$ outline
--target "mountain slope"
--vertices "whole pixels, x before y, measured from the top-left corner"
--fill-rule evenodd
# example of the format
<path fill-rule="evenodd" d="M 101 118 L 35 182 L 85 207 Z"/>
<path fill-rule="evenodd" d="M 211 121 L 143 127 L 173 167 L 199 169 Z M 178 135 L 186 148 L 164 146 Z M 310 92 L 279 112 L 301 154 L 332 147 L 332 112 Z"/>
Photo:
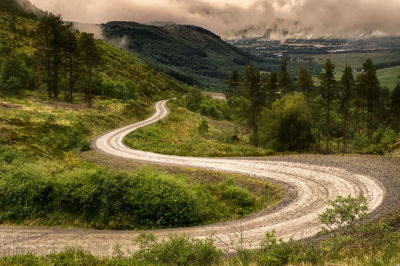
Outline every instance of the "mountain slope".
<path fill-rule="evenodd" d="M 0 10 L 4 12 L 7 12 L 21 16 L 28 17 L 34 17 L 38 15 L 44 14 L 45 13 L 33 5 L 31 3 L 29 0 L 0 0 Z"/>
<path fill-rule="evenodd" d="M 106 82 L 122 82 L 133 81 L 144 101 L 152 102 L 154 98 L 160 99 L 161 98 L 174 96 L 184 90 L 182 86 L 162 73 L 156 70 L 132 54 L 99 40 L 96 42 L 101 50 L 103 62 L 99 70 L 99 76 Z M 21 16 L 19 12 L 1 10 L 0 11 L 0 66 L 3 59 L 13 50 L 19 53 L 25 53 L 30 59 L 35 51 L 33 46 L 34 32 L 39 22 L 38 18 L 34 16 Z M 2 4 L 10 3 L 9 10 L 19 10 L 17 5 L 13 5 L 17 2 L 9 0 L 0 0 Z M 112 93 L 107 94 L 112 96 Z"/>
<path fill-rule="evenodd" d="M 125 48 L 134 53 L 138 54 L 146 60 L 176 79 L 189 84 L 194 84 L 202 86 L 220 88 L 224 86 L 223 82 L 234 69 L 243 69 L 245 65 L 251 61 L 255 61 L 260 69 L 265 70 L 271 69 L 278 62 L 274 61 L 268 61 L 257 56 L 251 55 L 238 48 L 232 46 L 224 42 L 220 37 L 205 29 L 195 26 L 170 24 L 163 26 L 154 26 L 144 25 L 133 22 L 111 22 L 101 25 L 104 37 L 118 43 Z"/>

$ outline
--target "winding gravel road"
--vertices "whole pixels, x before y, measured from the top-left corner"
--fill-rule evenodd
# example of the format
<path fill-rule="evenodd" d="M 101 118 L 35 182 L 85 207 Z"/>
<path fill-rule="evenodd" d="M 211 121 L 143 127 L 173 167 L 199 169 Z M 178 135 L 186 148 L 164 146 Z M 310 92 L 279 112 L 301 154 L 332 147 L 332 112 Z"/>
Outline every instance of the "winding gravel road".
<path fill-rule="evenodd" d="M 132 149 L 124 145 L 122 141 L 125 136 L 138 128 L 150 125 L 167 116 L 166 100 L 156 103 L 156 111 L 152 117 L 144 121 L 115 130 L 98 137 L 93 144 L 98 151 L 118 158 L 163 165 L 207 169 L 251 175 L 261 179 L 266 179 L 286 184 L 298 193 L 286 204 L 277 208 L 249 216 L 237 221 L 194 227 L 150 231 L 161 238 L 171 234 L 179 234 L 184 233 L 191 237 L 202 238 L 211 237 L 215 239 L 218 246 L 226 249 L 226 244 L 233 245 L 238 245 L 238 237 L 240 233 L 243 238 L 243 245 L 250 248 L 258 247 L 265 234 L 274 229 L 278 237 L 300 239 L 309 237 L 317 233 L 322 228 L 317 216 L 328 207 L 328 201 L 334 199 L 339 195 L 346 196 L 350 195 L 357 196 L 362 192 L 369 201 L 370 212 L 377 212 L 385 200 L 389 185 L 375 176 L 361 171 L 352 171 L 351 165 L 347 167 L 335 167 L 304 161 L 289 160 L 277 157 L 273 159 L 263 158 L 256 159 L 236 158 L 199 158 L 164 155 Z M 96 255 L 104 256 L 112 254 L 113 247 L 118 243 L 125 249 L 135 250 L 132 240 L 138 233 L 133 231 L 105 231 L 50 228 L 0 227 L 0 254 L 11 254 L 31 252 L 44 253 L 63 250 L 67 246 L 81 246 Z"/>

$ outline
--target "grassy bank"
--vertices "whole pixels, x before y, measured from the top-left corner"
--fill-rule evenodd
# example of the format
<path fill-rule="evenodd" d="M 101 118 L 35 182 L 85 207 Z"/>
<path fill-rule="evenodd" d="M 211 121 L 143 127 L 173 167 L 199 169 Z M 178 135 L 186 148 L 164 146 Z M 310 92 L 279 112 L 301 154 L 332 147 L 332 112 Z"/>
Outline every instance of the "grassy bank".
<path fill-rule="evenodd" d="M 182 106 L 179 101 L 173 101 L 167 104 L 171 112 L 167 119 L 160 121 L 156 124 L 133 132 L 125 138 L 124 143 L 132 148 L 166 154 L 170 154 L 186 156 L 211 157 L 257 156 L 275 155 L 274 151 L 259 148 L 249 144 L 248 136 L 245 134 L 241 136 L 239 141 L 232 141 L 233 131 L 233 123 L 228 121 L 221 121 L 212 119 L 190 111 Z M 207 121 L 208 129 L 205 133 L 199 128 L 202 121 Z"/>

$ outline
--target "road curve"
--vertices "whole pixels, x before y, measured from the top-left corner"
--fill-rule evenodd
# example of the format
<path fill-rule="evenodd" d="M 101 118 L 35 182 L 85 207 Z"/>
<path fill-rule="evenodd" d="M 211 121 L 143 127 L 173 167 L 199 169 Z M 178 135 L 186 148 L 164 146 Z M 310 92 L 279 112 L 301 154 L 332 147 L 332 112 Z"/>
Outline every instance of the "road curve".
<path fill-rule="evenodd" d="M 370 213 L 379 208 L 385 197 L 385 187 L 380 181 L 369 175 L 356 173 L 344 168 L 330 167 L 299 162 L 262 159 L 228 158 L 201 158 L 164 155 L 131 149 L 123 144 L 124 137 L 131 132 L 141 127 L 150 125 L 167 116 L 166 100 L 156 103 L 156 111 L 153 116 L 146 120 L 107 133 L 97 138 L 93 145 L 99 151 L 116 157 L 149 163 L 183 167 L 198 168 L 251 175 L 261 179 L 266 179 L 286 183 L 297 191 L 297 197 L 285 206 L 274 211 L 266 211 L 235 221 L 210 225 L 193 227 L 150 231 L 161 238 L 171 234 L 179 234 L 184 233 L 191 237 L 202 238 L 211 237 L 216 240 L 216 245 L 222 248 L 227 248 L 226 244 L 233 245 L 238 245 L 238 237 L 240 233 L 243 238 L 242 245 L 251 248 L 258 247 L 265 234 L 274 229 L 277 236 L 286 239 L 290 238 L 299 239 L 310 237 L 320 230 L 321 225 L 317 216 L 328 207 L 328 201 L 334 199 L 338 196 L 357 196 L 362 192 L 368 200 Z M 66 229 L 52 228 L 39 230 L 32 228 L 18 228 L 20 235 L 16 236 L 15 227 L 1 227 L 0 242 L 16 243 L 0 246 L 0 254 L 11 254 L 28 252 L 43 253 L 61 250 L 68 246 L 81 246 L 96 255 L 110 255 L 114 246 L 118 243 L 123 247 L 132 250 L 136 249 L 131 240 L 138 234 L 133 231 L 109 231 Z M 38 247 L 36 239 L 42 239 L 44 235 L 47 241 Z M 30 238 L 22 241 L 24 233 L 29 233 Z"/>

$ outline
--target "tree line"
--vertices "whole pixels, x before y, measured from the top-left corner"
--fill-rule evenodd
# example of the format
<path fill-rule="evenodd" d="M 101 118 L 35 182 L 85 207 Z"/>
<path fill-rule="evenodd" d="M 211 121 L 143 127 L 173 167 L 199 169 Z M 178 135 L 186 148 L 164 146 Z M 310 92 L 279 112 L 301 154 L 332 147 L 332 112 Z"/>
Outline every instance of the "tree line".
<path fill-rule="evenodd" d="M 90 33 L 82 33 L 72 28 L 72 24 L 63 22 L 61 16 L 50 13 L 42 16 L 36 28 L 29 37 L 32 38 L 34 53 L 30 55 L 7 46 L 0 48 L 0 93 L 10 95 L 22 95 L 24 91 L 37 89 L 46 90 L 48 99 L 58 99 L 62 97 L 65 101 L 72 102 L 77 92 L 84 93 L 88 105 L 92 106 L 93 95 L 100 95 L 138 102 L 140 88 L 146 89 L 147 84 L 145 80 L 139 82 L 123 78 L 112 79 L 105 73 L 105 69 L 111 69 L 110 72 L 114 71 L 109 59 L 105 58 L 106 52 Z M 20 34 L 21 29 L 14 29 Z"/>
<path fill-rule="evenodd" d="M 89 106 L 92 106 L 93 88 L 93 78 L 95 69 L 101 64 L 101 53 L 92 34 L 88 33 L 79 33 L 72 30 L 72 25 L 63 22 L 60 16 L 49 14 L 41 18 L 39 25 L 35 34 L 34 43 L 36 50 L 34 57 L 35 61 L 35 68 L 38 79 L 47 85 L 48 97 L 57 99 L 62 87 L 65 101 L 72 101 L 75 86 L 79 80 L 85 82 L 84 91 Z"/>
<path fill-rule="evenodd" d="M 252 132 L 250 139 L 253 144 L 282 151 L 288 150 L 303 151 L 315 149 L 320 152 L 331 153 L 334 148 L 343 153 L 367 148 L 374 144 L 393 141 L 398 138 L 400 127 L 400 84 L 392 91 L 380 85 L 374 63 L 369 58 L 362 66 L 362 71 L 356 77 L 354 70 L 349 66 L 345 67 L 340 80 L 335 79 L 335 65 L 328 59 L 318 77 L 319 85 L 315 84 L 313 78 L 306 67 L 300 67 L 296 83 L 290 76 L 287 70 L 287 61 L 283 59 L 278 72 L 260 73 L 253 63 L 248 64 L 243 73 L 234 70 L 227 82 L 226 97 L 234 118 L 234 122 L 249 127 Z"/>

